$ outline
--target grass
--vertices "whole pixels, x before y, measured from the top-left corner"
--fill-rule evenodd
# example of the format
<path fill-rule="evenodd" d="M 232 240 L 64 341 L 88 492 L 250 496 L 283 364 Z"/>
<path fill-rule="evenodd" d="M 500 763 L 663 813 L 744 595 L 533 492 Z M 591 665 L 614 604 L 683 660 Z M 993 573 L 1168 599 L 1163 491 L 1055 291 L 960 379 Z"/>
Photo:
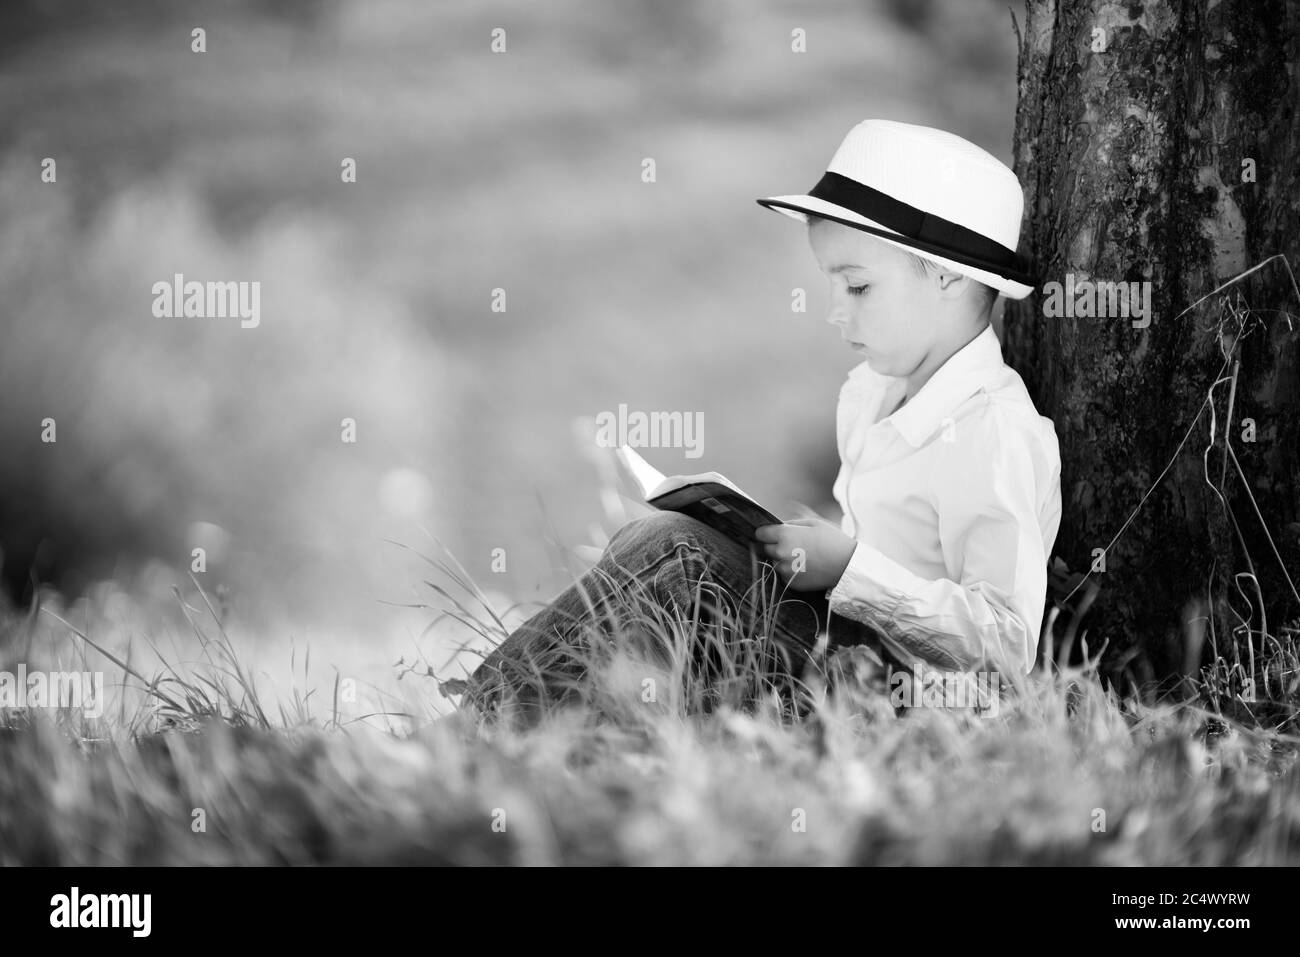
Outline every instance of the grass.
<path fill-rule="evenodd" d="M 94 721 L 74 711 L 11 713 L 0 733 L 0 864 L 890 864 L 1270 865 L 1300 863 L 1300 771 L 1296 767 L 1295 697 L 1287 720 L 1271 728 L 1250 727 L 1225 714 L 1215 661 L 1182 702 L 1148 703 L 1105 686 L 1094 659 L 1073 668 L 1047 661 L 991 716 L 928 708 L 894 711 L 863 653 L 840 652 L 828 683 L 809 682 L 803 714 L 772 691 L 760 634 L 706 625 L 729 690 L 705 700 L 705 676 L 685 652 L 700 610 L 648 609 L 642 594 L 629 621 L 664 641 L 658 655 L 632 640 L 601 646 L 577 695 L 522 724 L 470 708 L 398 728 L 375 717 L 343 719 L 337 683 L 325 703 L 311 692 L 268 701 L 206 600 L 192 607 L 179 596 L 201 653 L 195 662 L 162 661 L 150 674 L 64 621 L 82 655 L 78 667 L 117 667 L 122 676 L 114 706 Z M 505 628 L 472 584 L 444 563 L 451 585 L 437 587 L 446 612 L 491 639 Z M 1294 632 L 1289 647 L 1257 663 L 1263 675 L 1294 667 Z M 9 622 L 6 642 L 12 649 L 35 625 L 30 619 Z M 428 677 L 432 698 L 438 668 L 403 661 L 403 673 Z M 645 701 L 646 675 L 664 691 Z"/>

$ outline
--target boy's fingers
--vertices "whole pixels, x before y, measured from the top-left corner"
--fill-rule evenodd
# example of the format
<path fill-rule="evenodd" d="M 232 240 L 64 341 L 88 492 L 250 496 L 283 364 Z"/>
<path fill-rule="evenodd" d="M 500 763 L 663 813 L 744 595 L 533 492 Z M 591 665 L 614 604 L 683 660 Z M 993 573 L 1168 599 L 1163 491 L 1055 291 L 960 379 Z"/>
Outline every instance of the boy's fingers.
<path fill-rule="evenodd" d="M 789 561 L 792 556 L 791 548 L 785 544 L 779 542 L 760 546 L 760 553 L 774 564 L 783 561 Z"/>
<path fill-rule="evenodd" d="M 779 542 L 788 537 L 788 533 L 784 531 L 788 526 L 809 527 L 817 524 L 820 520 L 810 519 L 800 519 L 788 521 L 782 524 L 776 524 L 758 527 L 754 534 L 757 540 L 765 542 Z"/>

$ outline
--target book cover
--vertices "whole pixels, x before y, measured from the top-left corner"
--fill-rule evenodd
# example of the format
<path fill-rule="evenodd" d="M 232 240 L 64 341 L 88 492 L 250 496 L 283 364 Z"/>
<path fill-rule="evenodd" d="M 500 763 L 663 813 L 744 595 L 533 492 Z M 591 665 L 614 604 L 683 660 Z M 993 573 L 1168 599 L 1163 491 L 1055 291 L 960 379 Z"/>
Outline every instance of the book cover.
<path fill-rule="evenodd" d="M 707 472 L 691 475 L 666 476 L 652 466 L 632 448 L 622 444 L 616 451 L 620 461 L 636 482 L 648 504 L 658 509 L 686 514 L 721 532 L 736 541 L 747 546 L 753 541 L 754 530 L 764 525 L 781 524 L 781 519 L 762 506 L 726 477 L 716 472 Z"/>

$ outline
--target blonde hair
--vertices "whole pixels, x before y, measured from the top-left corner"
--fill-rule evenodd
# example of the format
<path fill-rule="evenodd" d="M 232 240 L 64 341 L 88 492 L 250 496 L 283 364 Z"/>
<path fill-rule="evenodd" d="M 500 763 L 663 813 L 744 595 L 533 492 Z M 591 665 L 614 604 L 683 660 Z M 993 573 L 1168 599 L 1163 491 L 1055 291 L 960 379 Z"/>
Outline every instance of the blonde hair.
<path fill-rule="evenodd" d="M 968 276 L 977 292 L 971 294 L 978 299 L 979 315 L 985 315 L 991 313 L 999 295 L 999 291 Z M 912 264 L 918 275 L 925 276 L 933 269 L 940 268 L 938 264 L 907 251 L 902 250 Z"/>
<path fill-rule="evenodd" d="M 972 296 L 977 298 L 978 316 L 990 315 L 1000 293 L 994 288 L 971 278 L 972 287 L 976 290 Z M 933 269 L 940 268 L 938 264 L 904 249 L 900 249 L 912 265 L 918 275 L 925 276 Z M 816 221 L 825 221 L 825 217 L 809 213 L 805 214 L 807 224 L 810 228 Z"/>

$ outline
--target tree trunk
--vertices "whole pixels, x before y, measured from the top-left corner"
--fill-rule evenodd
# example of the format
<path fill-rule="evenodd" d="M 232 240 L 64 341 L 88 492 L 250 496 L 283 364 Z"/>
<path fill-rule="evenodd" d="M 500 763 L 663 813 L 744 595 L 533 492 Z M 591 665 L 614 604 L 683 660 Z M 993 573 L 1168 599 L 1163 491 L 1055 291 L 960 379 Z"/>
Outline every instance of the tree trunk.
<path fill-rule="evenodd" d="M 1187 0 L 1183 2 L 1029 0 L 1020 39 L 1014 156 L 1026 201 L 1021 246 L 1035 261 L 1042 284 L 1029 299 L 1008 305 L 1003 327 L 1007 361 L 1020 372 L 1041 412 L 1054 420 L 1061 445 L 1063 518 L 1054 554 L 1101 588 L 1084 622 L 1090 653 L 1109 640 L 1104 666 L 1112 673 L 1164 680 L 1204 661 L 1212 652 L 1258 666 L 1269 635 L 1282 639 L 1296 624 L 1300 562 L 1300 294 L 1285 262 L 1274 261 L 1189 310 L 1198 299 L 1278 253 L 1300 273 L 1300 0 Z M 1150 282 L 1150 319 L 1082 317 L 1086 290 L 1070 316 L 1056 316 L 1047 284 L 1085 281 Z M 1207 641 L 1189 655 L 1185 642 L 1188 600 L 1205 601 Z"/>

